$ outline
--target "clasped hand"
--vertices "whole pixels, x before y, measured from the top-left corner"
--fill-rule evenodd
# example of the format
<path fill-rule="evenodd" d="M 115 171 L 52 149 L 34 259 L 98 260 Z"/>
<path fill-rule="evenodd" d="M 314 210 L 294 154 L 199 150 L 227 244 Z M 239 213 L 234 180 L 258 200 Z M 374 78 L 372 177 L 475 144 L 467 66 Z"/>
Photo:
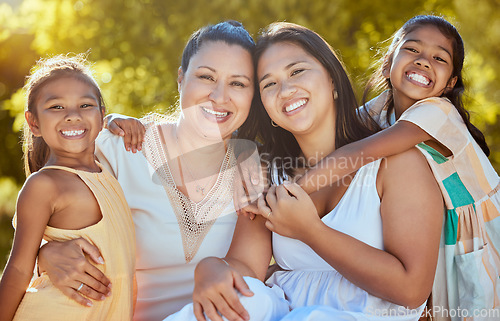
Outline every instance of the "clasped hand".
<path fill-rule="evenodd" d="M 198 321 L 206 321 L 205 315 L 213 321 L 222 321 L 221 315 L 232 321 L 248 320 L 249 315 L 241 303 L 237 293 L 247 296 L 253 296 L 242 276 L 237 270 L 227 265 L 220 259 L 211 257 L 202 260 L 197 266 L 195 272 L 195 286 L 193 294 L 193 310 Z M 278 186 L 271 186 L 266 195 L 261 195 L 257 201 L 246 206 L 245 210 L 256 215 L 260 215 L 266 219 L 265 225 L 270 230 L 284 236 L 303 240 L 307 239 L 308 234 L 315 234 L 310 232 L 310 228 L 316 220 L 321 222 L 313 202 L 307 193 L 295 183 L 288 182 Z M 238 262 L 229 261 L 235 264 Z"/>
<path fill-rule="evenodd" d="M 234 188 L 234 204 L 237 214 L 248 217 L 253 220 L 256 214 L 251 211 L 247 211 L 249 205 L 256 202 L 265 192 L 268 185 L 266 179 L 266 166 L 261 165 L 261 160 L 255 142 L 248 143 L 244 140 L 238 140 L 236 143 L 236 148 L 245 150 L 239 152 L 237 159 L 236 170 L 233 188 Z"/>
<path fill-rule="evenodd" d="M 238 321 L 249 320 L 249 315 L 241 303 L 238 296 L 238 292 L 246 296 L 252 296 L 253 294 L 249 289 L 241 274 L 219 259 L 214 257 L 208 257 L 199 262 L 195 271 L 195 287 L 193 293 L 193 311 L 198 321 L 206 321 L 205 314 L 211 321 L 221 321 L 223 320 L 219 313 L 231 321 Z"/>
<path fill-rule="evenodd" d="M 266 195 L 259 198 L 257 204 L 257 214 L 262 216 L 267 220 L 265 224 L 268 229 L 280 235 L 304 241 L 311 232 L 309 227 L 321 221 L 319 217 L 315 206 L 312 200 L 306 192 L 297 184 L 292 182 L 287 181 L 282 184 L 277 186 L 274 185 L 270 187 Z"/>

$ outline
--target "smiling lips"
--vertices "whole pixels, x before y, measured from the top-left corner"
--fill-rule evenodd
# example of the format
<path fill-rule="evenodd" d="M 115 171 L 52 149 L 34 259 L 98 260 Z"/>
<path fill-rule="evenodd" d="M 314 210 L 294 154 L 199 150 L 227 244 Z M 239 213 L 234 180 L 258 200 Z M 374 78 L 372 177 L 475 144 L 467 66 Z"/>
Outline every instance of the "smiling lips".
<path fill-rule="evenodd" d="M 208 113 L 216 116 L 217 117 L 225 117 L 230 113 L 226 112 L 221 112 L 210 109 L 203 107 L 202 107 L 204 111 Z"/>
<path fill-rule="evenodd" d="M 296 102 L 292 104 L 286 106 L 284 110 L 287 113 L 289 113 L 301 107 L 307 103 L 307 99 L 301 99 Z"/>
<path fill-rule="evenodd" d="M 73 137 L 82 135 L 86 130 L 84 129 L 80 129 L 82 130 L 61 130 L 62 135 L 66 137 Z"/>
<path fill-rule="evenodd" d="M 226 111 L 219 111 L 215 110 L 205 107 L 202 106 L 201 108 L 204 113 L 208 119 L 210 119 L 214 120 L 219 123 L 226 121 L 226 120 L 230 118 L 228 116 L 233 113 Z"/>
<path fill-rule="evenodd" d="M 406 72 L 406 77 L 415 82 L 424 86 L 428 86 L 430 85 L 432 81 L 427 77 L 423 75 L 419 74 L 415 72 L 408 72 L 407 74 Z"/>

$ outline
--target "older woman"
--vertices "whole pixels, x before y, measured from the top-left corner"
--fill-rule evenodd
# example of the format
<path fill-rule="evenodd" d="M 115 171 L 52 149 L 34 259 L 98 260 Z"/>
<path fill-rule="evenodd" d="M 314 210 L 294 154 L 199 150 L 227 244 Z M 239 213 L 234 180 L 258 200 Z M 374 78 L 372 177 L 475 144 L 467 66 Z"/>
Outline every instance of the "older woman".
<path fill-rule="evenodd" d="M 134 320 L 160 320 L 185 305 L 192 299 L 194 268 L 199 261 L 208 256 L 224 256 L 228 249 L 237 218 L 232 201 L 232 185 L 235 173 L 235 158 L 232 144 L 227 144 L 233 132 L 243 124 L 250 110 L 254 93 L 254 69 L 252 61 L 252 53 L 255 45 L 253 39 L 239 22 L 229 21 L 205 27 L 193 33 L 184 50 L 178 76 L 181 114 L 177 122 L 158 115 L 153 115 L 145 118 L 146 133 L 142 153 L 129 153 L 123 147 L 123 138 L 112 134 L 106 130 L 101 134 L 97 142 L 97 156 L 100 162 L 115 175 L 124 190 L 127 201 L 131 208 L 136 230 L 137 255 L 136 259 L 138 294 Z M 39 255 L 40 270 L 47 272 L 54 284 L 66 294 L 84 305 L 92 304 L 89 299 L 104 299 L 115 290 L 109 287 L 105 272 L 84 258 L 83 252 L 89 253 L 98 264 L 99 260 L 99 250 L 81 239 L 64 243 L 51 242 L 42 248 Z"/>

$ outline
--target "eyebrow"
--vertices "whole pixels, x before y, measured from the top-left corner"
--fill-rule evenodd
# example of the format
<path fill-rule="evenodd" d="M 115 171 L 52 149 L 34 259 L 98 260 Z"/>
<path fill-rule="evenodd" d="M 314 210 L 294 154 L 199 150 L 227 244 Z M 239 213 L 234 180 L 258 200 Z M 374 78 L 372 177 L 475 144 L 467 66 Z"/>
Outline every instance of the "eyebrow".
<path fill-rule="evenodd" d="M 421 44 L 422 44 L 422 41 L 417 39 L 409 39 L 404 42 L 404 44 L 405 44 L 409 42 L 415 42 Z M 438 47 L 444 51 L 451 57 L 453 57 L 452 54 L 444 47 L 439 45 L 436 47 Z"/>
<path fill-rule="evenodd" d="M 287 65 L 286 65 L 284 69 L 287 70 L 300 63 L 304 63 L 307 61 L 295 61 L 291 63 Z M 259 83 L 266 79 L 270 77 L 270 75 L 269 73 L 265 75 L 259 80 Z"/>
<path fill-rule="evenodd" d="M 54 100 L 63 99 L 63 97 L 57 96 L 50 96 L 42 102 L 46 103 Z M 85 99 L 89 99 L 96 100 L 97 102 L 98 98 L 97 97 L 90 95 L 83 95 L 85 96 L 81 96 L 80 99 L 84 98 Z"/>
<path fill-rule="evenodd" d="M 231 75 L 231 77 L 238 78 L 245 78 L 249 81 L 251 81 L 250 77 L 249 77 L 246 75 L 233 74 L 235 75 Z M 197 69 L 201 69 L 204 68 L 208 69 L 213 72 L 216 73 L 216 70 L 214 68 L 207 66 L 202 65 L 202 66 L 197 67 Z"/>

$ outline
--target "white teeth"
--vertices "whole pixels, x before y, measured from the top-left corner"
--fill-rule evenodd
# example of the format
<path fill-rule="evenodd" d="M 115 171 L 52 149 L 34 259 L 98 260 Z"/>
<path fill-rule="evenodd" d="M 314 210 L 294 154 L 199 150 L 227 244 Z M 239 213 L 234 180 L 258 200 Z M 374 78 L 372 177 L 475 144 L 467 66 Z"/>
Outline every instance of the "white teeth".
<path fill-rule="evenodd" d="M 217 117 L 225 117 L 230 113 L 226 112 L 220 112 L 210 109 L 203 107 L 202 107 L 204 111 L 208 113 L 216 116 Z"/>
<path fill-rule="evenodd" d="M 408 74 L 407 77 L 415 81 L 424 85 L 428 85 L 430 82 L 431 81 L 427 78 L 421 75 L 414 73 L 410 73 L 412 74 Z"/>
<path fill-rule="evenodd" d="M 64 136 L 69 136 L 69 137 L 73 136 L 77 136 L 83 134 L 85 130 L 81 129 L 83 130 L 77 130 L 65 131 L 61 131 Z"/>
<path fill-rule="evenodd" d="M 307 101 L 306 99 L 301 99 L 303 100 L 300 100 L 291 105 L 290 105 L 285 108 L 285 112 L 290 112 L 304 105 Z"/>

